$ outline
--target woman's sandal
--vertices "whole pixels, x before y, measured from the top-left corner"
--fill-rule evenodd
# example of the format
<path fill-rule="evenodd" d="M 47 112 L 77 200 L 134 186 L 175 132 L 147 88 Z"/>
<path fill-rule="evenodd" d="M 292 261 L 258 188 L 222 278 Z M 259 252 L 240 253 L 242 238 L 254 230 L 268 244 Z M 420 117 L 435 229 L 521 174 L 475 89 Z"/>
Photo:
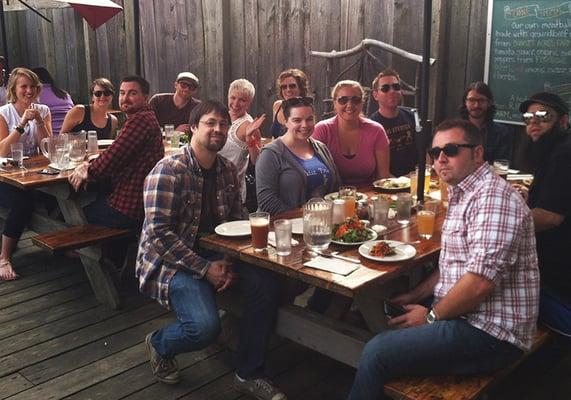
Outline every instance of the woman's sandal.
<path fill-rule="evenodd" d="M 19 278 L 19 276 L 14 270 L 10 261 L 3 259 L 5 260 L 0 260 L 0 280 L 7 281 L 15 280 Z"/>

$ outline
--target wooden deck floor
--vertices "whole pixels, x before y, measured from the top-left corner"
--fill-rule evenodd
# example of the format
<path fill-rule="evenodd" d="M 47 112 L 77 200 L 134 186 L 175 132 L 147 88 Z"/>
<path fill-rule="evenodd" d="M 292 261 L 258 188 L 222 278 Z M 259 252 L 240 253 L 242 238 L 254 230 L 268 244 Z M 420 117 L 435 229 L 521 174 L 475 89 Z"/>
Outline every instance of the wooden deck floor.
<path fill-rule="evenodd" d="M 113 311 L 97 304 L 78 260 L 48 256 L 30 243 L 31 232 L 25 232 L 13 261 L 22 278 L 12 282 L 0 282 L 0 399 L 197 399 L 220 400 L 243 398 L 231 386 L 233 374 L 231 351 L 216 344 L 202 351 L 178 357 L 182 371 L 182 382 L 174 387 L 156 383 L 151 374 L 143 341 L 146 334 L 170 321 L 174 316 L 154 302 L 146 300 L 134 291 L 124 293 L 122 310 Z M 344 399 L 353 378 L 354 370 L 288 341 L 275 339 L 268 360 L 268 374 L 292 399 Z M 529 384 L 529 375 L 513 379 L 491 397 L 501 399 L 511 398 L 516 399 L 570 398 L 571 386 L 561 384 L 570 370 L 571 363 L 569 359 L 545 377 L 537 377 Z"/>

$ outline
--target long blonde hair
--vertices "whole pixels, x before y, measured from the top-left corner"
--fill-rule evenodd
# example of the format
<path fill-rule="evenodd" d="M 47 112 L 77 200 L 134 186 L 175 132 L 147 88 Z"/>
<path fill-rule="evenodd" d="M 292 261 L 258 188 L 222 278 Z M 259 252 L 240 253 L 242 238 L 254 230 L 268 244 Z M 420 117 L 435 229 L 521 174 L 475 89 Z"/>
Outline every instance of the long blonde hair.
<path fill-rule="evenodd" d="M 14 104 L 17 100 L 16 93 L 16 87 L 17 79 L 21 77 L 25 77 L 29 79 L 33 84 L 36 88 L 36 92 L 34 98 L 36 98 L 40 96 L 42 86 L 41 82 L 39 78 L 34 72 L 29 69 L 21 67 L 15 67 L 10 74 L 7 86 L 7 101 Z"/>

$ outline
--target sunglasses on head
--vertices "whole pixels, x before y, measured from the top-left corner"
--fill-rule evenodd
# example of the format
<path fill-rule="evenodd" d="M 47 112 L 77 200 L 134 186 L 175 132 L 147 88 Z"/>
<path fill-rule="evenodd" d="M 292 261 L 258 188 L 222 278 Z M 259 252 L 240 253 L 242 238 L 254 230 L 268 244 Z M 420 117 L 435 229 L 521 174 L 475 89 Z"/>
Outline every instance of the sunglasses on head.
<path fill-rule="evenodd" d="M 448 157 L 454 157 L 458 155 L 461 147 L 468 148 L 474 148 L 478 146 L 474 144 L 456 144 L 450 143 L 442 147 L 434 147 L 428 150 L 428 153 L 433 160 L 435 160 L 439 158 L 441 151 Z"/>
<path fill-rule="evenodd" d="M 342 97 L 338 97 L 336 101 L 340 104 L 342 105 L 346 105 L 349 101 L 350 102 L 355 105 L 357 105 L 361 104 L 362 100 L 362 97 L 358 96 L 340 96 Z"/>
<path fill-rule="evenodd" d="M 179 81 L 178 83 L 182 88 L 187 89 L 191 89 L 193 90 L 197 88 L 199 86 L 194 83 L 189 82 Z"/>
<path fill-rule="evenodd" d="M 289 84 L 281 84 L 280 86 L 280 90 L 282 91 L 288 89 L 293 90 L 297 88 L 299 88 L 298 87 L 297 83 L 291 83 Z"/>
<path fill-rule="evenodd" d="M 389 92 L 391 88 L 395 91 L 399 91 L 401 90 L 401 86 L 400 83 L 396 83 L 392 84 L 385 84 L 381 85 L 378 89 L 379 90 L 384 93 L 385 93 Z"/>
<path fill-rule="evenodd" d="M 294 107 L 299 105 L 306 106 L 312 106 L 313 104 L 313 98 L 309 97 L 296 97 L 285 100 L 285 105 L 288 107 Z"/>
<path fill-rule="evenodd" d="M 113 95 L 113 92 L 107 89 L 106 90 L 100 91 L 94 91 L 92 95 L 98 98 L 102 96 L 102 95 L 108 97 Z"/>
<path fill-rule="evenodd" d="M 551 114 L 549 111 L 545 110 L 539 110 L 534 113 L 530 112 L 527 112 L 522 115 L 523 120 L 526 125 L 530 124 L 534 118 L 538 120 L 540 122 L 549 122 L 551 119 Z"/>

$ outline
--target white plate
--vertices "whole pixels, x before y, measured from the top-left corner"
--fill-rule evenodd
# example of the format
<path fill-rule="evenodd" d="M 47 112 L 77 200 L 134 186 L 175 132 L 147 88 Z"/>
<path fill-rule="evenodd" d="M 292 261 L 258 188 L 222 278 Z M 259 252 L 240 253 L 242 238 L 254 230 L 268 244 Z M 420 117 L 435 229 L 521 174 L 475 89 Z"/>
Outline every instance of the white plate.
<path fill-rule="evenodd" d="M 335 244 L 343 245 L 347 246 L 351 246 L 358 245 L 374 240 L 378 237 L 377 233 L 373 230 L 369 228 L 366 229 L 371 233 L 372 236 L 371 239 L 369 239 L 365 241 L 350 243 L 345 242 L 341 241 L 332 240 L 331 242 Z"/>
<path fill-rule="evenodd" d="M 393 178 L 380 179 L 373 182 L 373 186 L 378 189 L 389 191 L 400 191 L 410 189 L 410 178 L 405 176 L 401 176 L 403 177 Z M 399 185 L 399 187 L 391 187 L 391 184 Z"/>
<path fill-rule="evenodd" d="M 73 163 L 70 163 L 67 167 L 63 169 L 53 163 L 51 163 L 47 166 L 50 168 L 61 171 L 71 170 L 75 169 L 75 168 L 77 165 Z"/>
<path fill-rule="evenodd" d="M 361 255 L 366 258 L 375 261 L 391 262 L 408 260 L 415 257 L 416 253 L 416 249 L 412 246 L 399 241 L 385 240 L 384 241 L 394 248 L 394 249 L 397 254 L 392 256 L 382 257 L 373 256 L 369 254 L 372 247 L 382 241 L 369 241 L 361 245 L 358 250 Z"/>
<path fill-rule="evenodd" d="M 333 201 L 334 200 L 338 198 L 339 198 L 339 192 L 331 192 L 333 193 L 326 194 L 324 197 L 325 200 Z M 368 196 L 366 194 L 359 192 L 356 193 L 357 197 L 356 200 L 358 201 L 363 200 L 367 200 L 368 198 Z"/>
<path fill-rule="evenodd" d="M 518 174 L 520 171 L 516 169 L 508 169 L 508 174 Z"/>
<path fill-rule="evenodd" d="M 239 220 L 237 221 L 233 221 L 221 224 L 215 227 L 215 232 L 221 236 L 232 237 L 246 236 L 251 234 L 250 224 L 249 220 Z"/>
<path fill-rule="evenodd" d="M 303 235 L 303 218 L 296 218 L 294 219 L 290 219 L 292 226 L 292 233 L 295 234 Z"/>
<path fill-rule="evenodd" d="M 114 141 L 113 139 L 100 139 L 96 142 L 98 142 L 98 146 L 103 147 L 108 147 L 112 145 Z"/>

